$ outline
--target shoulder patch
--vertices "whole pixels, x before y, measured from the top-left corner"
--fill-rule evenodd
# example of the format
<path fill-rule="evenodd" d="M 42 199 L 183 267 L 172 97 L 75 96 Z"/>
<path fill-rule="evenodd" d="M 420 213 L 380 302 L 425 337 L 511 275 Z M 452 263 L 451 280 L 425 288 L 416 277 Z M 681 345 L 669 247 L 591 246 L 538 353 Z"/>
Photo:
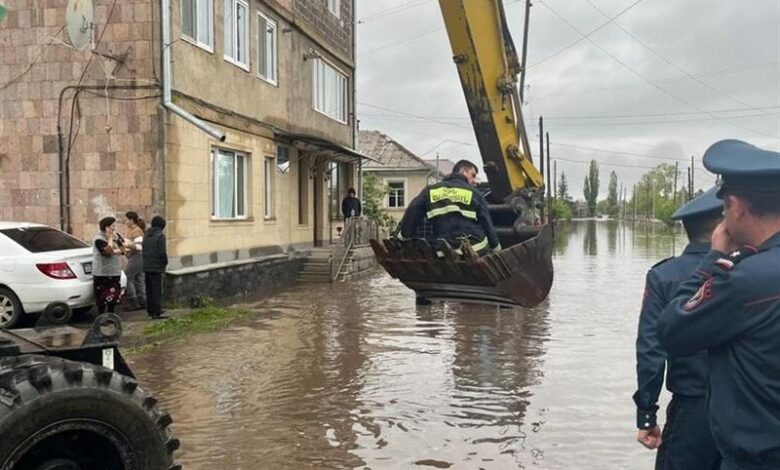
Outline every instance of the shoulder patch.
<path fill-rule="evenodd" d="M 655 268 L 675 258 L 676 257 L 673 256 L 666 258 L 659 261 L 652 266 L 651 269 Z"/>
<path fill-rule="evenodd" d="M 684 310 L 688 311 L 692 311 L 697 307 L 703 302 L 711 298 L 713 294 L 713 278 L 711 278 L 706 280 L 703 284 L 698 290 L 683 306 Z"/>

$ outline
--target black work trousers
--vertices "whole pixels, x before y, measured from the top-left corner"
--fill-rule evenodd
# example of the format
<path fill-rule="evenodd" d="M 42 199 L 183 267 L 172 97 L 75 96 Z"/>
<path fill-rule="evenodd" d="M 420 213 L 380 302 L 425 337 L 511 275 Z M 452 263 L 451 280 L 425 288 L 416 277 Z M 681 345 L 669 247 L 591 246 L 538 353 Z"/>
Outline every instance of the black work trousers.
<path fill-rule="evenodd" d="M 667 409 L 667 418 L 663 429 L 662 444 L 658 451 L 655 470 L 715 470 L 720 468 L 721 459 L 710 431 L 708 419 L 706 397 L 682 397 L 678 395 L 674 395 Z"/>
<path fill-rule="evenodd" d="M 145 272 L 145 281 L 146 301 L 147 311 L 150 317 L 154 317 L 159 316 L 162 312 L 162 273 L 158 272 Z"/>

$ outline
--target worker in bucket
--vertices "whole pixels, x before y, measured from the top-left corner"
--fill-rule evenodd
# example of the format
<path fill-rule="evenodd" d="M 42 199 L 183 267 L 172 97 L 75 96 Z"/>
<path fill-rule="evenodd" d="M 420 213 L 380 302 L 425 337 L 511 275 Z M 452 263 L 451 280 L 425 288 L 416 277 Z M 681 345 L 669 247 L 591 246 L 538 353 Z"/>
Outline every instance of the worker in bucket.
<path fill-rule="evenodd" d="M 487 203 L 484 198 L 474 187 L 478 171 L 477 166 L 466 160 L 460 160 L 455 165 L 451 174 L 445 177 L 441 182 L 428 186 L 416 197 L 411 202 L 404 214 L 399 226 L 398 239 L 403 240 L 414 238 L 420 225 L 426 223 L 432 227 L 433 239 L 444 239 L 457 250 L 466 240 L 478 254 L 483 255 L 491 251 L 499 251 L 501 247 L 489 214 Z"/>
<path fill-rule="evenodd" d="M 701 351 L 691 356 L 675 356 L 667 354 L 659 344 L 658 324 L 661 313 L 674 296 L 681 282 L 691 276 L 698 265 L 710 250 L 710 240 L 713 230 L 722 219 L 723 202 L 715 196 L 718 188 L 714 187 L 681 207 L 671 216 L 675 220 L 681 220 L 689 241 L 681 255 L 663 260 L 653 266 L 648 273 L 638 328 L 636 344 L 637 378 L 638 388 L 633 398 L 637 408 L 637 441 L 651 450 L 657 450 L 655 469 L 660 470 L 718 470 L 720 463 L 720 456 L 713 439 L 708 420 L 706 395 L 707 389 L 707 351 Z M 666 411 L 666 419 L 662 434 L 656 420 L 657 403 L 665 380 L 667 389 L 673 394 Z"/>

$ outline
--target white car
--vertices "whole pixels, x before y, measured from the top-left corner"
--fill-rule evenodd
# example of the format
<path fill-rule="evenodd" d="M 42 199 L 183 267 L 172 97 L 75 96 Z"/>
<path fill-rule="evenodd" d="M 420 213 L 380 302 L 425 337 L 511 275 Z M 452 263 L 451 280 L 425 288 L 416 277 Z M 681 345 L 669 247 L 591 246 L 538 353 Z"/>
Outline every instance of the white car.
<path fill-rule="evenodd" d="M 67 309 L 68 320 L 72 309 L 91 306 L 94 302 L 92 274 L 92 250 L 90 245 L 60 230 L 44 225 L 20 222 L 0 222 L 0 328 L 8 328 L 16 324 L 24 313 L 29 314 L 42 312 L 50 305 L 60 302 L 67 304 L 71 309 Z"/>

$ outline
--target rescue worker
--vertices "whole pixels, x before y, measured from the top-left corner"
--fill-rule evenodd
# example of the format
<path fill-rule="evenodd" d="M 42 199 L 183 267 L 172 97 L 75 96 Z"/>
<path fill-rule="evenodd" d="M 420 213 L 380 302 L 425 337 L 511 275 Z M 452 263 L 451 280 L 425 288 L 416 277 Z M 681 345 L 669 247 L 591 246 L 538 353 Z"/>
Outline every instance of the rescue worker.
<path fill-rule="evenodd" d="M 673 298 L 681 282 L 689 278 L 710 249 L 710 241 L 713 230 L 722 219 L 723 203 L 715 196 L 718 188 L 714 187 L 681 207 L 671 218 L 682 221 L 689 243 L 680 256 L 666 259 L 658 263 L 648 272 L 636 343 L 637 373 L 638 388 L 633 398 L 637 408 L 637 440 L 648 449 L 657 449 L 655 470 L 718 470 L 720 458 L 709 428 L 706 404 L 707 376 L 707 351 L 700 351 L 694 355 L 684 357 L 667 355 L 658 342 L 658 320 L 665 307 Z M 666 387 L 673 395 L 667 411 L 663 434 L 656 422 L 657 403 L 664 381 L 666 368 Z"/>
<path fill-rule="evenodd" d="M 780 153 L 761 149 L 737 140 L 725 140 L 713 144 L 704 154 L 704 165 L 710 171 L 721 175 L 722 181 L 718 196 L 725 201 L 724 219 L 713 232 L 710 251 L 689 279 L 682 283 L 674 299 L 662 313 L 659 323 L 659 336 L 662 347 L 672 355 L 689 355 L 701 350 L 708 350 L 709 380 L 708 409 L 712 433 L 723 460 L 721 470 L 751 470 L 780 469 Z"/>
<path fill-rule="evenodd" d="M 486 254 L 489 248 L 497 252 L 501 247 L 491 220 L 485 199 L 474 187 L 478 169 L 474 164 L 466 160 L 460 160 L 455 165 L 451 174 L 438 183 L 427 187 L 411 201 L 400 223 L 400 232 L 397 237 L 402 240 L 414 238 L 421 223 L 425 221 L 431 225 L 433 230 L 433 238 L 445 240 L 455 248 L 459 248 L 464 238 L 468 239 L 474 250 L 480 254 Z"/>

